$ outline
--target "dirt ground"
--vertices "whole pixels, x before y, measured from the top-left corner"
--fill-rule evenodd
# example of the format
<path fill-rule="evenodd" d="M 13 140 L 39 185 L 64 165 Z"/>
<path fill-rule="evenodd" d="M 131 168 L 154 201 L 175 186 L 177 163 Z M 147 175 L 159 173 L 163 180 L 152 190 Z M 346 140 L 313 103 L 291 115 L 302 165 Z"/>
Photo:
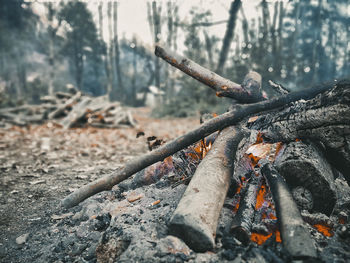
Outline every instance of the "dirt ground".
<path fill-rule="evenodd" d="M 167 224 L 186 188 L 184 183 L 174 187 L 172 176 L 179 176 L 175 169 L 151 185 L 138 185 L 133 189 L 135 181 L 141 172 L 119 184 L 111 190 L 100 193 L 69 209 L 65 209 L 60 206 L 60 201 L 77 188 L 104 175 L 115 171 L 127 161 L 148 151 L 147 137 L 152 136 L 167 141 L 199 126 L 199 118 L 175 119 L 155 119 L 150 116 L 150 110 L 146 108 L 130 109 L 139 127 L 118 129 L 79 128 L 65 130 L 50 122 L 40 126 L 2 128 L 0 134 L 0 262 L 14 262 L 18 263 L 37 262 L 160 262 L 187 262 L 191 263 L 208 262 L 279 262 L 291 262 L 291 257 L 274 236 L 261 246 L 253 242 L 245 246 L 224 229 L 231 225 L 233 216 L 232 197 L 227 197 L 219 219 L 215 250 L 202 253 L 195 253 L 180 239 L 168 234 Z M 308 223 L 307 226 L 316 246 L 320 262 L 349 262 L 350 224 L 337 224 L 338 217 L 330 217 L 335 225 L 333 237 L 323 235 Z M 344 189 L 349 195 L 348 185 L 338 189 Z M 141 131 L 146 135 L 137 138 Z M 349 208 L 344 209 L 347 216 Z M 173 160 L 177 158 L 174 154 Z"/>
<path fill-rule="evenodd" d="M 146 136 L 155 136 L 167 140 L 181 135 L 199 125 L 198 118 L 176 119 L 155 119 L 150 116 L 150 110 L 146 108 L 131 109 L 139 127 L 134 128 L 114 129 L 80 128 L 66 130 L 56 127 L 54 123 L 50 123 L 40 126 L 33 126 L 25 128 L 15 127 L 8 129 L 0 129 L 0 262 L 26 262 L 21 258 L 23 245 L 19 237 L 28 234 L 32 237 L 38 231 L 51 223 L 58 209 L 60 200 L 75 189 L 116 169 L 128 160 L 147 151 Z M 140 130 L 146 134 L 136 139 L 136 135 Z"/>

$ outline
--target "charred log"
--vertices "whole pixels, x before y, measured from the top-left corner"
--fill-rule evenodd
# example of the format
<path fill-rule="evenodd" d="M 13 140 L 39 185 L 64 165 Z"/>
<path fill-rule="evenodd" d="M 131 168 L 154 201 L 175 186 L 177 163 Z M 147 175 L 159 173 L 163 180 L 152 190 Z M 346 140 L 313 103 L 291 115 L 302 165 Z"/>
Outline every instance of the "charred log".
<path fill-rule="evenodd" d="M 305 205 L 304 209 L 309 208 L 308 210 L 314 212 L 321 212 L 330 215 L 336 203 L 336 191 L 332 169 L 323 155 L 313 144 L 306 144 L 300 141 L 289 143 L 280 157 L 276 159 L 275 164 L 276 168 L 283 177 L 285 178 L 288 185 L 292 190 L 294 196 L 298 197 L 297 199 Z M 307 189 L 302 192 L 297 190 L 298 186 Z M 313 198 L 311 200 L 308 196 L 307 191 L 311 192 Z"/>
<path fill-rule="evenodd" d="M 284 179 L 270 163 L 265 163 L 261 169 L 262 174 L 266 178 L 271 190 L 273 198 L 275 202 L 278 220 L 281 232 L 282 241 L 285 248 L 291 255 L 295 259 L 302 259 L 317 258 L 316 249 L 306 226 L 301 217 L 300 213 L 286 184 Z"/>
<path fill-rule="evenodd" d="M 242 192 L 241 199 L 238 210 L 233 220 L 231 227 L 231 233 L 239 240 L 244 244 L 248 244 L 250 241 L 251 230 L 254 218 L 255 209 L 256 201 L 257 194 L 260 188 L 261 184 L 261 176 L 257 177 L 253 175 L 245 189 Z"/>
<path fill-rule="evenodd" d="M 303 100 L 285 106 L 285 110 L 278 112 L 274 112 L 261 117 L 254 123 L 253 128 L 260 130 L 264 133 L 265 137 L 274 141 L 293 141 L 296 139 L 301 139 L 308 138 L 317 142 L 321 142 L 324 146 L 326 159 L 342 173 L 350 185 L 350 90 L 350 81 L 336 83 L 332 90 L 307 101 Z"/>
<path fill-rule="evenodd" d="M 183 239 L 193 250 L 202 252 L 213 249 L 215 245 L 215 239 L 217 225 L 220 213 L 230 184 L 230 180 L 233 170 L 233 161 L 236 149 L 243 136 L 242 132 L 238 129 L 234 127 L 229 127 L 222 131 L 215 141 L 211 150 L 205 157 L 199 165 L 195 173 L 170 221 L 169 226 L 170 233 Z"/>

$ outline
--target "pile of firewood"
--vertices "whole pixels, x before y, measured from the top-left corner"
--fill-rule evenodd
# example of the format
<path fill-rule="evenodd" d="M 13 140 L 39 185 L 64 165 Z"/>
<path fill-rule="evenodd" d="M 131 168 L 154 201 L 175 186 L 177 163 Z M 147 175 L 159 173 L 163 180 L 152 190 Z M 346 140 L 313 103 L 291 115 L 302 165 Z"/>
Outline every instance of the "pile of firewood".
<path fill-rule="evenodd" d="M 172 65 L 216 91 L 216 95 L 234 98 L 236 102 L 229 111 L 203 123 L 200 127 L 163 145 L 143 156 L 138 157 L 128 162 L 118 171 L 86 185 L 66 197 L 61 203 L 67 208 L 74 206 L 90 196 L 105 190 L 110 190 L 113 186 L 154 163 L 165 160 L 169 162 L 168 157 L 205 138 L 216 131 L 220 131 L 211 149 L 198 166 L 184 194 L 168 224 L 170 234 L 180 237 L 195 251 L 202 252 L 214 249 L 218 220 L 230 187 L 235 188 L 240 199 L 233 221 L 229 228 L 233 235 L 243 243 L 250 242 L 260 191 L 268 187 L 274 203 L 272 218 L 265 218 L 263 227 L 267 227 L 272 221 L 277 219 L 283 245 L 293 259 L 317 258 L 317 252 L 305 222 L 310 221 L 326 223 L 326 219 L 339 205 L 336 187 L 336 176 L 350 184 L 350 93 L 350 82 L 337 82 L 293 92 L 273 83 L 270 85 L 278 91 L 278 97 L 267 100 L 261 89 L 261 75 L 251 71 L 240 85 L 223 78 L 188 59 L 156 46 L 156 55 L 162 58 Z M 322 213 L 324 217 L 311 216 L 307 213 Z"/>
<path fill-rule="evenodd" d="M 38 105 L 24 105 L 16 107 L 6 108 L 0 109 L 0 128 L 10 124 L 21 126 L 26 126 L 32 124 L 41 124 L 45 122 L 50 121 L 64 128 L 68 128 L 88 126 L 103 128 L 117 128 L 135 126 L 135 122 L 130 112 L 122 107 L 119 102 L 110 102 L 107 96 L 90 97 L 75 89 L 70 87 L 67 92 L 56 92 L 55 96 L 45 96 L 40 99 L 42 103 Z"/>

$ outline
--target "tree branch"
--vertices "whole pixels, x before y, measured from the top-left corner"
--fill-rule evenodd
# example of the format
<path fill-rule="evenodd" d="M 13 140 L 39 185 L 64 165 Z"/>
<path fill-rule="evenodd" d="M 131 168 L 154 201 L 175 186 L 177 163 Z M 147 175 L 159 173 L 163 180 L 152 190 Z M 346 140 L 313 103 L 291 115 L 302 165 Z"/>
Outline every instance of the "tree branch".
<path fill-rule="evenodd" d="M 217 96 L 222 97 L 228 97 L 237 100 L 242 103 L 251 103 L 260 101 L 263 99 L 260 93 L 260 95 L 253 94 L 243 86 L 224 78 L 217 74 L 201 66 L 193 61 L 174 52 L 169 51 L 157 45 L 155 49 L 155 55 L 163 59 L 170 64 L 195 79 L 213 89 L 216 91 Z"/>

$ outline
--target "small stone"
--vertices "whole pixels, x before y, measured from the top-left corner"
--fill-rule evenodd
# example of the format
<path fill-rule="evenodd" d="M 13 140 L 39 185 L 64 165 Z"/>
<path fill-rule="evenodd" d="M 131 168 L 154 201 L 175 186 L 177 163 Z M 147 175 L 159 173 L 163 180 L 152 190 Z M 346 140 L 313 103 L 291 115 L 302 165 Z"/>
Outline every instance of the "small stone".
<path fill-rule="evenodd" d="M 16 238 L 16 244 L 21 245 L 25 243 L 26 243 L 28 236 L 29 238 L 29 233 L 25 233 L 27 234 L 24 234 Z"/>
<path fill-rule="evenodd" d="M 179 238 L 170 235 L 165 238 L 163 238 L 159 241 L 157 245 L 158 253 L 160 255 L 174 254 L 179 255 L 181 254 L 185 256 L 189 256 L 190 255 L 192 250 L 181 240 Z"/>

